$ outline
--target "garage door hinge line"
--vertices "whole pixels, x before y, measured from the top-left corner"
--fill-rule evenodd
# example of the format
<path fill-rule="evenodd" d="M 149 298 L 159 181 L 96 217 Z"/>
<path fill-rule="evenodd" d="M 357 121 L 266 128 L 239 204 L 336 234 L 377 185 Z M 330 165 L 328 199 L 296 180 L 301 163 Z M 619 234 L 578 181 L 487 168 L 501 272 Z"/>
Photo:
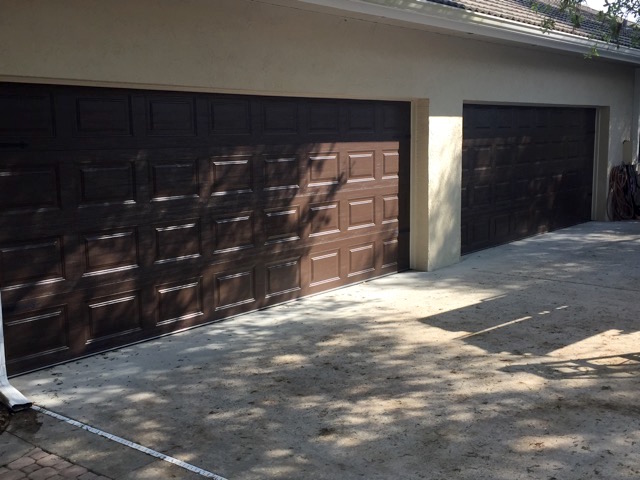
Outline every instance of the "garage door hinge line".
<path fill-rule="evenodd" d="M 0 401 L 8 407 L 12 411 L 17 411 L 27 409 L 33 404 L 14 387 L 10 383 L 8 379 L 6 366 L 4 337 L 3 326 L 2 303 L 0 296 Z"/>
<path fill-rule="evenodd" d="M 216 480 L 226 480 L 225 478 L 211 472 L 202 469 L 198 467 L 175 458 L 166 455 L 118 436 L 108 433 L 91 426 L 36 405 L 34 405 L 30 408 L 40 413 L 45 414 L 66 423 L 120 444 L 157 458 L 207 478 L 212 478 Z"/>

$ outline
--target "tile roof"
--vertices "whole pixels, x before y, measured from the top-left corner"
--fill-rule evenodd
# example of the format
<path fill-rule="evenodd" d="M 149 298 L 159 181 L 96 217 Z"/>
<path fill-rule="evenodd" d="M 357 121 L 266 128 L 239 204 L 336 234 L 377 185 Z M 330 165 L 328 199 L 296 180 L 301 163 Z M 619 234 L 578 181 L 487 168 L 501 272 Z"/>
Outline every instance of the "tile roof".
<path fill-rule="evenodd" d="M 560 10 L 558 6 L 559 2 L 552 0 L 418 0 L 424 2 L 441 4 L 518 22 L 542 27 L 545 17 L 554 21 L 553 30 L 572 34 L 595 40 L 603 40 L 610 32 L 609 26 L 598 19 L 598 12 L 586 6 L 581 6 L 580 11 L 581 20 L 579 28 L 574 26 L 568 13 Z M 638 48 L 638 33 L 625 24 L 620 33 L 619 40 L 619 46 Z"/>

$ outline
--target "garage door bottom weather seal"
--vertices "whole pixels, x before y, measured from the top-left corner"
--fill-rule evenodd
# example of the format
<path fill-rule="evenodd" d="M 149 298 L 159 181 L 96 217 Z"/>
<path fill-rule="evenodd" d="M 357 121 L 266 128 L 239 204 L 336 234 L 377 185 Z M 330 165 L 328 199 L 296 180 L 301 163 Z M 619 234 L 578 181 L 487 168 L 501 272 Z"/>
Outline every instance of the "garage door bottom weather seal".
<path fill-rule="evenodd" d="M 91 426 L 36 405 L 30 408 L 40 413 L 47 415 L 71 425 L 133 449 L 175 465 L 184 469 L 200 475 L 207 478 L 212 478 L 216 480 L 226 480 L 225 478 L 170 456 L 161 453 L 136 443 L 130 441 L 123 438 L 103 431 Z"/>

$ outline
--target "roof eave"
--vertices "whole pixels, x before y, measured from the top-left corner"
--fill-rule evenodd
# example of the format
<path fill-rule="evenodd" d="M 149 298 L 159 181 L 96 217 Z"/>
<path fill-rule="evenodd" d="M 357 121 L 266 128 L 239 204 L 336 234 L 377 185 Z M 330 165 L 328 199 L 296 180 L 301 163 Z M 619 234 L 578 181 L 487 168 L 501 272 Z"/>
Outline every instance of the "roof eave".
<path fill-rule="evenodd" d="M 415 28 L 444 30 L 461 34 L 474 34 L 507 42 L 511 42 L 575 53 L 589 54 L 595 44 L 600 58 L 636 65 L 640 65 L 640 49 L 616 46 L 577 35 L 554 30 L 542 32 L 541 27 L 485 14 L 474 12 L 451 6 L 414 0 L 297 0 L 298 4 L 306 4 L 328 10 L 348 12 L 357 16 L 377 17 L 378 21 L 385 23 L 410 25 Z M 276 0 L 272 0 L 268 3 L 280 3 Z"/>

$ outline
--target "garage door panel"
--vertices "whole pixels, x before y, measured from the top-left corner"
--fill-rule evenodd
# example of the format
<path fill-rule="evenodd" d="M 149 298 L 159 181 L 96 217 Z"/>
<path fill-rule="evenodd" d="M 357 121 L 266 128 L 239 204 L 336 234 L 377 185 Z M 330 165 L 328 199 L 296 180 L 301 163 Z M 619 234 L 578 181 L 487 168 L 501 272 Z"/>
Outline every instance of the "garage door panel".
<path fill-rule="evenodd" d="M 137 268 L 141 265 L 139 253 L 140 251 L 138 229 L 134 227 L 88 232 L 81 235 L 84 248 L 85 267 L 83 275 L 96 275 Z"/>
<path fill-rule="evenodd" d="M 232 194 L 242 194 L 253 193 L 254 186 L 253 155 L 249 154 L 238 153 L 210 157 L 210 182 L 212 183 L 211 196 L 220 196 Z"/>
<path fill-rule="evenodd" d="M 170 325 L 174 325 L 174 328 L 184 328 L 198 323 L 198 320 L 205 315 L 204 290 L 204 284 L 202 276 L 195 278 L 190 278 L 174 282 L 159 284 L 155 285 L 156 317 L 156 326 L 161 327 Z"/>
<path fill-rule="evenodd" d="M 308 211 L 308 221 L 306 222 L 309 226 L 308 237 L 312 238 L 314 237 L 341 233 L 340 220 L 340 201 L 330 201 L 328 202 L 314 202 L 309 204 Z"/>
<path fill-rule="evenodd" d="M 56 165 L 44 165 L 0 167 L 0 207 L 5 213 L 22 212 L 37 212 L 43 209 L 52 210 L 60 208 L 60 173 Z"/>
<path fill-rule="evenodd" d="M 397 269 L 398 263 L 398 252 L 400 245 L 397 237 L 386 240 L 382 240 L 382 263 L 381 268 L 383 271 Z"/>
<path fill-rule="evenodd" d="M 340 184 L 345 178 L 341 167 L 340 156 L 338 152 L 333 152 L 328 151 L 324 152 L 314 152 L 309 157 L 308 179 L 307 182 L 308 187 L 321 187 L 332 186 Z"/>
<path fill-rule="evenodd" d="M 262 159 L 264 171 L 263 174 L 264 178 L 263 189 L 267 191 L 274 190 L 298 190 L 300 187 L 300 181 L 299 158 L 293 154 L 288 155 L 264 155 Z M 295 194 L 295 192 L 290 193 Z"/>
<path fill-rule="evenodd" d="M 271 262 L 265 266 L 265 279 L 266 297 L 269 298 L 277 296 L 281 296 L 301 290 L 302 285 L 301 280 L 301 257 L 291 257 L 285 258 L 277 262 Z"/>
<path fill-rule="evenodd" d="M 150 174 L 150 183 L 151 197 L 153 201 L 162 201 L 189 198 L 194 198 L 200 196 L 200 159 L 192 156 L 186 156 L 182 158 L 164 159 L 154 159 L 149 162 Z"/>
<path fill-rule="evenodd" d="M 0 288 L 13 288 L 25 285 L 48 283 L 65 279 L 65 260 L 62 237 L 50 237 L 25 240 L 10 243 L 0 246 Z"/>
<path fill-rule="evenodd" d="M 209 133 L 215 135 L 223 135 L 246 136 L 252 134 L 252 127 L 251 102 L 249 99 L 233 98 L 223 98 L 221 99 L 213 99 L 208 101 L 209 117 Z"/>
<path fill-rule="evenodd" d="M 173 95 L 169 96 L 151 95 L 146 98 L 146 134 L 153 136 L 196 136 L 195 106 L 195 98 L 189 95 Z"/>
<path fill-rule="evenodd" d="M 255 247 L 257 243 L 255 236 L 255 216 L 253 211 L 242 211 L 231 214 L 227 214 L 213 219 L 212 223 L 213 231 L 211 232 L 214 239 L 213 245 L 215 245 L 214 253 L 222 253 L 247 249 Z"/>
<path fill-rule="evenodd" d="M 47 303 L 42 302 L 37 308 L 24 308 L 18 303 L 14 304 L 13 308 L 7 309 L 4 320 L 4 333 L 6 337 L 14 340 L 5 344 L 8 365 L 24 363 L 48 362 L 63 358 L 64 354 L 71 349 L 71 342 L 69 313 L 67 305 L 54 302 Z M 39 335 L 33 336 L 32 331 L 37 331 Z"/>
<path fill-rule="evenodd" d="M 350 230 L 360 229 L 375 226 L 375 197 L 366 197 L 362 198 L 355 198 L 347 201 L 347 210 L 348 214 L 347 229 Z"/>
<path fill-rule="evenodd" d="M 243 305 L 252 304 L 249 309 L 257 308 L 256 279 L 256 266 L 241 268 L 237 268 L 219 273 L 215 277 L 214 291 L 216 292 L 215 309 L 217 311 L 226 310 Z M 245 307 L 241 310 L 236 309 L 235 311 L 242 311 Z"/>
<path fill-rule="evenodd" d="M 17 341 L 10 353 L 10 370 L 14 373 L 256 309 L 331 288 L 408 268 L 409 114 L 408 103 L 266 97 L 33 85 L 0 84 L 0 135 L 16 144 L 0 151 L 0 280 L 5 318 L 11 322 L 6 341 L 37 335 L 39 327 L 48 334 L 31 348 Z M 6 119 L 7 112 L 21 119 L 13 124 Z"/>
<path fill-rule="evenodd" d="M 494 107 L 482 105 L 464 105 L 463 164 L 470 165 L 462 171 L 463 202 L 462 207 L 462 249 L 464 253 L 546 231 L 590 220 L 595 120 L 595 111 L 591 109 L 536 107 Z"/>
<path fill-rule="evenodd" d="M 394 180 L 398 179 L 400 170 L 400 153 L 396 150 L 382 150 L 382 180 Z"/>
<path fill-rule="evenodd" d="M 161 226 L 154 226 L 154 263 L 163 263 L 175 261 L 180 261 L 193 258 L 197 258 L 203 255 L 202 244 L 201 226 L 199 218 L 175 223 L 165 224 Z"/>
<path fill-rule="evenodd" d="M 38 93 L 30 89 L 25 89 L 18 86 L 4 90 L 0 95 L 0 111 L 5 112 L 0 121 L 0 137 L 16 139 L 17 143 L 23 142 L 22 137 L 53 137 L 55 133 L 55 114 L 52 94 L 47 92 Z"/>
<path fill-rule="evenodd" d="M 131 99 L 129 95 L 121 94 L 95 94 L 88 96 L 78 96 L 74 99 L 75 117 L 73 124 L 73 131 L 76 136 L 129 136 L 133 135 L 132 124 L 132 116 Z"/>
<path fill-rule="evenodd" d="M 337 286 L 341 279 L 340 265 L 342 264 L 341 259 L 341 251 L 338 247 L 333 249 L 325 250 L 324 249 L 310 254 L 309 259 L 310 266 L 308 284 L 311 288 L 325 285 L 328 283 L 332 283 Z"/>
<path fill-rule="evenodd" d="M 297 136 L 301 133 L 299 129 L 299 104 L 292 100 L 273 99 L 264 101 L 262 105 L 262 113 L 261 117 L 263 134 L 267 135 L 293 135 Z"/>
<path fill-rule="evenodd" d="M 352 277 L 356 276 L 369 274 L 375 270 L 375 243 L 372 241 L 348 247 L 348 277 Z"/>
<path fill-rule="evenodd" d="M 294 242 L 300 240 L 301 236 L 301 228 L 300 205 L 283 205 L 283 206 L 264 210 L 262 225 L 266 245 L 275 243 L 288 242 Z"/>
<path fill-rule="evenodd" d="M 142 294 L 140 290 L 128 290 L 126 291 L 93 297 L 84 301 L 85 320 L 88 330 L 87 344 L 96 343 L 106 343 L 114 341 L 116 337 L 122 337 L 142 330 Z"/>
<path fill-rule="evenodd" d="M 374 151 L 350 151 L 348 154 L 348 164 L 347 183 L 360 182 L 366 182 L 375 181 L 376 177 L 376 160 Z"/>
<path fill-rule="evenodd" d="M 136 202 L 136 188 L 135 161 L 112 161 L 108 163 L 96 163 L 84 162 L 76 164 L 79 190 L 79 206 L 85 206 L 95 204 L 130 204 Z"/>

